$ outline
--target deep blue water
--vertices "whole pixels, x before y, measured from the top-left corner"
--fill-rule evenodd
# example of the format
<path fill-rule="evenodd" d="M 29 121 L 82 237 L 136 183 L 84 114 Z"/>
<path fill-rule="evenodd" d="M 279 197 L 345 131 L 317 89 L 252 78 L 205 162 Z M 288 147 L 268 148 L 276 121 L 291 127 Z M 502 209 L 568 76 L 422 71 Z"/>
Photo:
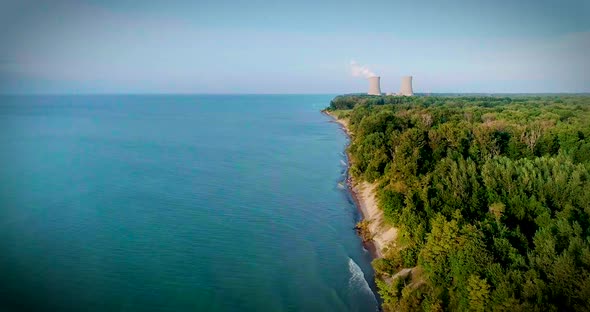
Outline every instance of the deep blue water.
<path fill-rule="evenodd" d="M 320 113 L 332 97 L 327 95 L 293 95 L 167 96 L 2 96 L 0 100 L 0 308 L 55 310 L 114 311 L 376 311 L 376 300 L 366 281 L 372 281 L 370 258 L 353 229 L 359 216 L 346 191 L 337 185 L 344 179 L 343 152 L 347 139 L 336 124 Z"/>

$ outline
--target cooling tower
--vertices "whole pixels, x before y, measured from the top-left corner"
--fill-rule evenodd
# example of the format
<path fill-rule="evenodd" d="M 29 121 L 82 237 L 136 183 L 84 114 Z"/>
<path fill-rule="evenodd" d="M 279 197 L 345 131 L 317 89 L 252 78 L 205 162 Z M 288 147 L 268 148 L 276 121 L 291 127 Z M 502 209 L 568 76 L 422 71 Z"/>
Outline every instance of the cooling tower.
<path fill-rule="evenodd" d="M 402 77 L 400 90 L 399 94 L 402 95 L 407 96 L 411 96 L 413 95 L 412 82 L 412 76 L 406 76 Z"/>
<path fill-rule="evenodd" d="M 368 94 L 371 95 L 381 95 L 380 84 L 380 77 L 376 76 L 374 76 L 368 78 L 369 83 L 369 87 Z"/>

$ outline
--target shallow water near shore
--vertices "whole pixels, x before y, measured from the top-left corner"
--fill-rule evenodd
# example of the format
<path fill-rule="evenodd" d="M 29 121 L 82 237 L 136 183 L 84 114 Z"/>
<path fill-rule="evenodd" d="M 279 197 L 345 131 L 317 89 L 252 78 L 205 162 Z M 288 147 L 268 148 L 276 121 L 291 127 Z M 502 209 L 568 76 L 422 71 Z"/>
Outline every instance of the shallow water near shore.
<path fill-rule="evenodd" d="M 112 310 L 171 311 L 186 310 L 231 311 L 377 311 L 369 253 L 363 247 L 353 228 L 360 216 L 344 186 L 346 135 L 320 111 L 330 103 L 331 95 L 285 95 L 111 96 L 0 96 L 0 160 L 4 164 L 0 173 L 0 294 L 0 306 L 25 309 L 101 311 Z"/>

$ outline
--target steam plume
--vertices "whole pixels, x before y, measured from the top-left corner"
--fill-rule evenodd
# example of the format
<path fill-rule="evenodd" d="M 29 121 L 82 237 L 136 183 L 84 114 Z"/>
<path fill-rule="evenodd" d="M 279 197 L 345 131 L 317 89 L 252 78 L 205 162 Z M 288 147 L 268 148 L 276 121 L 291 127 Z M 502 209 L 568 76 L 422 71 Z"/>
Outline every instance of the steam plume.
<path fill-rule="evenodd" d="M 368 68 L 368 67 L 360 65 L 354 60 L 353 59 L 350 63 L 351 67 L 351 71 L 353 76 L 358 77 L 368 78 L 378 76 L 373 72 Z"/>

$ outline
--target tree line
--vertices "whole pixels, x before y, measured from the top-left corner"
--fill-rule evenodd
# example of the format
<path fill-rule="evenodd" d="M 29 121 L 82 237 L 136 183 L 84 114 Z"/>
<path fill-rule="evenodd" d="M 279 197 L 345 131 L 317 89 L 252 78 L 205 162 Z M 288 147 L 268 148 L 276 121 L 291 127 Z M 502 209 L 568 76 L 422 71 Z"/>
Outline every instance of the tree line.
<path fill-rule="evenodd" d="M 377 198 L 387 220 L 399 229 L 397 240 L 384 257 L 373 262 L 380 294 L 386 309 L 435 311 L 452 310 L 497 311 L 590 311 L 590 96 L 443 96 L 411 97 L 350 95 L 335 97 L 327 109 L 339 117 L 348 119 L 353 136 L 348 148 L 351 159 L 350 173 L 356 178 L 378 183 Z M 411 268 L 411 273 L 401 276 L 394 274 L 404 268 Z"/>

